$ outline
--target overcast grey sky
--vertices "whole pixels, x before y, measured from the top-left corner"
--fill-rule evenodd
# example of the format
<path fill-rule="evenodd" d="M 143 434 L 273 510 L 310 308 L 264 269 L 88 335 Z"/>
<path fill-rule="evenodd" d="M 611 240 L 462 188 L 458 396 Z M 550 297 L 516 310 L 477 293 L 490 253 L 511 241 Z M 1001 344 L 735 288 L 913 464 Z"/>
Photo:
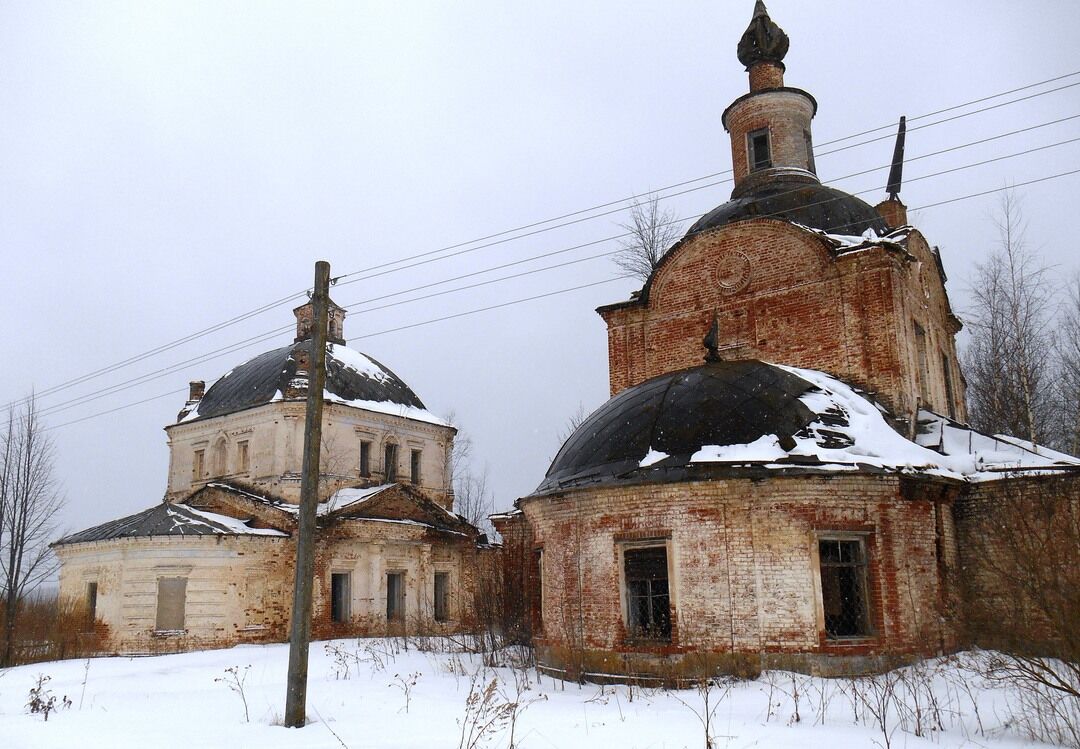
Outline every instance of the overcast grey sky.
<path fill-rule="evenodd" d="M 344 306 L 619 234 L 617 214 L 366 279 L 365 269 L 730 168 L 729 143 L 719 115 L 748 85 L 734 48 L 752 13 L 753 2 L 504 2 L 447 3 L 3 3 L 0 7 L 0 241 L 5 279 L 0 304 L 9 335 L 0 387 L 2 402 L 48 389 L 293 294 L 310 285 L 315 260 L 328 259 L 334 275 L 355 273 L 331 293 Z M 792 38 L 785 81 L 812 93 L 820 103 L 814 131 L 822 180 L 875 202 L 882 199 L 895 122 L 1080 70 L 1080 5 L 1074 2 L 771 1 L 770 13 Z M 439 415 L 454 411 L 504 506 L 536 487 L 558 447 L 557 436 L 580 403 L 590 411 L 607 398 L 606 334 L 594 307 L 625 298 L 636 284 L 620 281 L 391 333 L 382 331 L 615 277 L 614 265 L 602 258 L 465 291 L 366 312 L 360 304 L 345 323 L 349 343 L 393 368 Z M 212 380 L 243 360 L 292 339 L 289 332 L 91 401 L 103 389 L 291 324 L 293 300 L 189 343 L 40 399 L 59 449 L 57 469 L 69 495 L 68 529 L 77 529 L 153 505 L 164 492 L 167 463 L 164 425 L 175 419 L 190 379 Z M 1080 144 L 1073 143 L 924 180 L 916 177 L 1080 136 L 1080 118 L 908 164 L 902 198 L 912 208 L 1080 168 Z M 1080 113 L 1080 85 L 917 131 L 917 125 L 1080 81 L 1078 76 L 909 124 L 908 158 Z M 990 196 L 916 211 L 915 221 L 942 251 L 955 307 L 963 313 L 965 279 L 995 240 Z M 1073 225 L 1080 174 L 1021 188 L 1032 245 L 1066 273 L 1077 266 Z M 731 184 L 723 174 L 667 202 L 690 220 L 729 198 Z M 610 241 L 470 279 L 475 282 L 613 250 Z M 468 283 L 461 281 L 368 304 L 378 306 Z M 826 147 L 833 140 L 884 125 L 890 129 Z M 63 427 L 67 422 L 144 400 L 136 405 Z M 880 134 L 887 139 L 826 155 Z"/>

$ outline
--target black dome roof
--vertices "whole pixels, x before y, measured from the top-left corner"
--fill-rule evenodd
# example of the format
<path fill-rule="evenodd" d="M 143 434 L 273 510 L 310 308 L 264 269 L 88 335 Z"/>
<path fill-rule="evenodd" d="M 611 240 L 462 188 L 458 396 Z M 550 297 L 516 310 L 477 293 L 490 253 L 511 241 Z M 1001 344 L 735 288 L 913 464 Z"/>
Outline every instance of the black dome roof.
<path fill-rule="evenodd" d="M 219 379 L 208 389 L 196 408 L 184 421 L 214 417 L 265 404 L 281 396 L 297 373 L 297 351 L 310 346 L 310 341 L 303 341 L 264 353 L 234 368 Z M 327 347 L 325 391 L 345 401 L 365 401 L 388 402 L 421 409 L 426 407 L 413 391 L 395 374 L 377 361 L 345 346 L 330 343 Z"/>
<path fill-rule="evenodd" d="M 686 233 L 690 235 L 730 223 L 754 218 L 769 217 L 793 222 L 834 234 L 859 235 L 872 228 L 879 236 L 889 231 L 886 223 L 877 211 L 863 200 L 842 191 L 814 182 L 776 179 L 760 186 L 745 195 L 733 199 L 715 208 L 700 218 Z"/>
<path fill-rule="evenodd" d="M 684 476 L 692 455 L 706 445 L 747 445 L 766 435 L 777 435 L 782 443 L 803 430 L 820 416 L 801 402 L 799 397 L 816 388 L 812 383 L 777 366 L 754 360 L 713 362 L 703 366 L 658 376 L 620 392 L 586 419 L 565 442 L 535 493 L 541 493 L 580 486 L 635 480 L 677 480 Z M 668 456 L 649 467 L 640 465 L 652 449 Z"/>

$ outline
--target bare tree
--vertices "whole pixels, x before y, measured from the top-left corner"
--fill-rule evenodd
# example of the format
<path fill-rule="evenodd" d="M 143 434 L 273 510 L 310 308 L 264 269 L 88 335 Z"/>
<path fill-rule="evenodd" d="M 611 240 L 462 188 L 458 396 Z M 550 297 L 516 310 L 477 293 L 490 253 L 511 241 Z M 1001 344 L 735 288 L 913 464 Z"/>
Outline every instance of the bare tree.
<path fill-rule="evenodd" d="M 1 665 L 7 666 L 12 664 L 16 622 L 20 603 L 24 597 L 57 569 L 58 563 L 48 546 L 56 531 L 63 500 L 54 476 L 54 445 L 45 432 L 38 415 L 34 398 L 30 396 L 20 409 L 10 407 L 5 431 L 0 436 L 0 586 L 4 607 L 4 642 Z"/>
<path fill-rule="evenodd" d="M 479 473 L 471 464 L 472 446 L 471 436 L 459 428 L 447 457 L 447 472 L 449 483 L 454 493 L 454 509 L 464 519 L 491 537 L 495 533 L 489 517 L 494 511 L 494 496 L 488 482 L 488 470 L 486 466 Z M 452 411 L 445 419 L 452 424 L 455 420 L 455 416 Z"/>
<path fill-rule="evenodd" d="M 1058 372 L 1058 405 L 1059 427 L 1062 449 L 1074 455 L 1080 453 L 1080 274 L 1074 274 L 1069 283 L 1061 314 L 1057 340 L 1056 357 Z"/>
<path fill-rule="evenodd" d="M 462 470 L 456 478 L 455 487 L 455 511 L 468 522 L 491 536 L 494 530 L 489 517 L 494 511 L 494 496 L 488 484 L 488 471 L 486 466 L 481 472 L 475 472 L 471 469 Z"/>
<path fill-rule="evenodd" d="M 1027 716 L 1039 718 L 1037 724 L 1026 723 L 1035 737 L 1080 747 L 1080 569 L 1075 562 L 1080 552 L 1080 494 L 1073 476 L 1035 476 L 1003 480 L 993 495 L 969 501 L 961 510 L 969 542 L 962 547 L 962 582 L 966 603 L 965 623 L 969 643 L 990 649 L 975 659 L 974 666 L 987 679 L 1017 688 Z"/>
<path fill-rule="evenodd" d="M 638 278 L 643 282 L 647 281 L 660 259 L 681 235 L 681 223 L 671 209 L 661 209 L 659 204 L 660 196 L 653 194 L 642 200 L 636 200 L 631 207 L 630 222 L 618 224 L 629 233 L 621 243 L 621 248 L 612 258 L 619 269 Z"/>
<path fill-rule="evenodd" d="M 971 422 L 976 428 L 989 433 L 1005 433 L 1035 442 L 1053 442 L 1053 435 L 1049 431 L 1053 421 L 1054 401 L 1048 384 L 1051 380 L 1055 294 L 1049 268 L 1024 244 L 1025 225 L 1017 198 L 1007 191 L 1002 198 L 996 220 L 999 231 L 999 245 L 986 262 L 977 266 L 971 290 L 973 302 L 968 323 L 972 338 L 965 354 Z"/>
<path fill-rule="evenodd" d="M 561 429 L 557 436 L 558 443 L 560 448 L 586 419 L 590 414 L 586 411 L 583 403 L 579 402 L 577 408 L 567 419 L 562 430 Z"/>

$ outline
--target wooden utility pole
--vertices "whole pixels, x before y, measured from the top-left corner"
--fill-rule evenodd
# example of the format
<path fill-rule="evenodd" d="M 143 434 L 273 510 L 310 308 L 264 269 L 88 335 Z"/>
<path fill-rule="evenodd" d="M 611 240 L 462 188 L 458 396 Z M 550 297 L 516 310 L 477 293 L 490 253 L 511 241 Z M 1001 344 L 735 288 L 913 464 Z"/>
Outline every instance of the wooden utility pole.
<path fill-rule="evenodd" d="M 330 265 L 324 261 L 318 261 L 315 268 L 315 281 L 312 299 L 313 313 L 305 429 L 304 451 L 291 626 L 286 705 L 284 722 L 287 727 L 303 727 L 306 722 L 306 702 L 314 575 L 314 548 L 320 465 L 320 456 L 328 314 Z"/>

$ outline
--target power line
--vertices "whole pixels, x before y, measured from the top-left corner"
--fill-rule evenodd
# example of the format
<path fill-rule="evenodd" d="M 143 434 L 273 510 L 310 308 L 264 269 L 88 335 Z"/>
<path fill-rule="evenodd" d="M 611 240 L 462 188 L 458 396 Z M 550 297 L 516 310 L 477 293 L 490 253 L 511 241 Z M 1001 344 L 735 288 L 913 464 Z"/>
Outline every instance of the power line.
<path fill-rule="evenodd" d="M 363 274 L 360 278 L 343 282 L 347 284 L 415 267 L 419 265 L 465 254 L 548 231 L 580 223 L 627 210 L 630 206 L 624 205 L 620 208 L 606 211 L 592 215 L 583 217 L 541 229 L 536 229 L 502 239 L 466 249 L 459 249 L 494 237 L 498 237 L 518 231 L 535 227 L 598 210 L 644 197 L 648 193 L 631 196 L 620 201 L 613 201 L 590 208 L 569 213 L 562 216 L 508 230 L 482 238 L 460 243 L 402 258 L 337 276 L 339 280 Z M 911 128 L 907 132 L 911 132 L 982 113 L 987 111 L 1056 92 L 1075 86 L 1080 86 L 1080 81 L 1050 90 L 1034 94 Z M 893 137 L 891 134 L 842 147 L 814 155 L 817 157 L 829 155 Z M 674 187 L 679 187 L 715 177 L 732 173 L 732 168 L 659 189 L 654 192 L 658 194 Z M 727 179 L 666 195 L 660 195 L 661 200 L 721 184 Z M 388 270 L 383 270 L 394 266 L 438 254 L 445 252 L 450 253 L 426 261 Z M 849 139 L 852 135 L 844 138 L 828 142 L 833 143 Z M 920 119 L 929 115 L 922 115 L 913 119 Z M 981 101 L 997 97 L 984 97 Z M 371 271 L 382 271 L 377 274 Z"/>
<path fill-rule="evenodd" d="M 628 277 L 624 275 L 612 277 L 583 285 L 532 296 L 449 315 L 354 337 L 354 339 L 363 339 L 391 333 L 492 310 L 572 291 L 613 282 Z M 221 348 L 190 361 L 181 363 L 141 378 L 134 378 L 139 381 L 130 384 L 126 383 L 110 388 L 109 392 L 98 395 L 93 398 L 75 399 L 82 403 L 124 390 L 171 373 L 191 363 L 199 363 L 216 358 L 267 339 L 291 328 L 291 326 L 285 326 L 267 334 L 250 338 L 231 346 Z M 449 290 L 380 307 L 378 309 L 396 306 L 438 296 L 465 290 L 502 281 L 573 264 L 599 258 L 612 253 L 602 253 L 590 257 L 542 268 L 532 270 L 502 278 L 494 279 L 480 283 Z M 992 189 L 912 208 L 911 210 L 919 210 L 995 193 L 1007 189 L 1029 185 L 1079 173 L 1079 169 L 1026 181 L 1009 186 Z M 924 175 L 913 180 L 924 179 L 936 176 L 940 174 L 952 172 L 1013 156 L 1010 155 L 962 167 L 946 170 L 938 174 Z M 64 408 L 55 407 L 45 410 L 49 413 L 55 413 L 75 406 Z M 587 244 L 594 244 L 611 240 L 610 239 L 598 240 Z M 1044 146 L 1034 151 L 1053 146 Z M 884 188 L 877 187 L 872 190 L 879 190 Z M 1080 139 L 1076 138 L 1068 142 L 1072 142 Z M 770 217 L 766 214 L 760 217 Z"/>
<path fill-rule="evenodd" d="M 350 283 L 412 268 L 424 263 L 415 263 L 390 270 L 383 270 L 404 263 L 525 230 L 621 204 L 622 207 L 542 229 L 531 231 L 479 246 L 431 259 L 425 262 L 434 262 L 582 222 L 629 210 L 628 201 L 640 199 L 649 193 L 642 193 L 477 238 L 345 274 L 338 279 L 364 274 L 369 274 L 343 283 Z M 38 392 L 35 397 L 44 397 L 173 349 L 197 339 L 231 326 L 295 299 L 303 298 L 304 292 L 298 291 L 203 329 Z M 1079 75 L 1080 71 L 1065 74 L 921 115 L 910 117 L 909 122 L 984 102 L 1014 93 Z M 910 132 L 1067 89 L 1080 84 L 1076 82 L 908 129 Z M 658 193 L 732 173 L 729 169 L 658 188 Z M 891 123 L 820 144 L 819 147 L 840 142 L 891 127 Z M 728 180 L 722 180 L 664 195 L 661 200 L 720 185 Z M 980 143 L 1071 119 L 1068 117 L 975 142 Z M 824 156 L 891 137 L 887 135 L 818 154 Z M 27 401 L 23 398 L 8 402 L 8 407 Z M 382 273 L 370 273 L 381 269 Z"/>
<path fill-rule="evenodd" d="M 182 368 L 207 361 L 269 339 L 291 328 L 291 324 L 273 330 L 215 350 L 206 354 L 171 365 L 155 372 L 147 373 L 113 385 L 103 390 L 56 404 L 42 410 L 43 415 L 59 412 L 67 409 L 70 404 L 80 404 L 116 393 L 172 373 Z M 376 301 L 494 271 L 625 237 L 630 233 L 624 233 L 545 253 L 521 260 L 472 272 L 455 277 L 388 294 L 345 307 L 351 309 Z M 598 258 L 613 253 L 609 252 L 570 262 L 557 264 L 487 281 L 423 296 L 375 308 L 382 309 L 495 283 Z M 1032 148 L 1019 152 L 912 178 L 908 182 L 922 180 L 1074 142 L 1080 138 L 1075 138 L 1064 141 Z M 823 205 L 843 198 L 832 197 L 806 205 L 811 206 Z M 883 186 L 867 189 L 854 194 L 863 194 L 880 190 Z M 782 215 L 782 211 L 758 216 L 764 218 Z M 876 170 L 872 169 L 847 175 L 843 179 Z M 685 217 L 666 223 L 680 223 L 691 217 Z M 946 150 L 956 150 L 968 144 L 963 144 Z M 911 160 L 933 155 L 929 154 Z"/>
<path fill-rule="evenodd" d="M 955 105 L 928 113 L 907 118 L 908 123 L 969 106 L 1043 85 L 1079 75 L 1080 71 L 1076 71 L 1041 81 L 969 101 L 962 104 Z M 896 121 L 884 125 L 840 138 L 818 144 L 819 146 L 823 146 L 866 135 L 886 129 L 892 129 L 896 127 Z"/>

